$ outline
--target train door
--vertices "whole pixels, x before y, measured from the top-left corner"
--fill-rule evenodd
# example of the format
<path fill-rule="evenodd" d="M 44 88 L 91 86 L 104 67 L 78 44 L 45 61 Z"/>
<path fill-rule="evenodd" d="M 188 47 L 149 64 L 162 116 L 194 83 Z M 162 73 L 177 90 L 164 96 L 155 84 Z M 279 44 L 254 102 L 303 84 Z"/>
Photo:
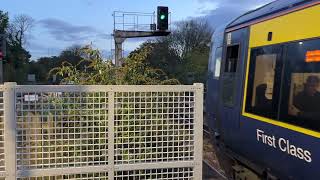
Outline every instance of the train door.
<path fill-rule="evenodd" d="M 244 71 L 244 60 L 247 54 L 248 36 L 248 29 L 241 29 L 230 33 L 226 33 L 225 42 L 225 50 L 222 65 L 222 69 L 220 85 L 220 100 L 219 107 L 220 105 L 221 127 L 223 132 L 222 137 L 226 144 L 232 145 L 236 145 L 240 136 L 235 133 L 239 133 L 240 121 L 240 107 L 241 97 L 242 91 L 241 91 L 243 83 L 242 79 L 242 75 Z"/>
<path fill-rule="evenodd" d="M 219 85 L 221 68 L 221 64 L 223 48 L 223 43 L 225 26 L 216 29 L 214 33 L 212 38 L 210 56 L 209 60 L 208 73 L 207 85 L 206 102 L 206 106 L 205 110 L 206 114 L 206 121 L 208 126 L 209 124 L 210 129 L 214 131 L 217 136 L 220 132 L 220 118 L 218 117 L 219 113 L 219 108 L 218 104 L 219 100 Z"/>

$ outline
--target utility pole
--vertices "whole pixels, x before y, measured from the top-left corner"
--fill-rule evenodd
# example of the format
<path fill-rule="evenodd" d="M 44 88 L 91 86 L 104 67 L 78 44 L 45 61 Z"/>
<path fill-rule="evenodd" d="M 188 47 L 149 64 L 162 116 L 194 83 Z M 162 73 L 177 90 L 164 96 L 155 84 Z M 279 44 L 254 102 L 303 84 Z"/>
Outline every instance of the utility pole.
<path fill-rule="evenodd" d="M 121 66 L 123 62 L 123 42 L 128 38 L 154 37 L 157 36 L 166 36 L 170 34 L 169 27 L 169 12 L 168 7 L 160 6 L 157 10 L 157 26 L 155 23 L 155 13 L 128 12 L 124 12 L 116 11 L 113 13 L 114 21 L 114 31 L 113 33 L 115 45 L 115 66 Z M 146 24 L 145 19 L 149 19 L 147 23 Z"/>
<path fill-rule="evenodd" d="M 4 79 L 3 76 L 3 61 L 6 56 L 6 35 L 4 34 L 0 34 L 0 84 L 3 84 Z"/>

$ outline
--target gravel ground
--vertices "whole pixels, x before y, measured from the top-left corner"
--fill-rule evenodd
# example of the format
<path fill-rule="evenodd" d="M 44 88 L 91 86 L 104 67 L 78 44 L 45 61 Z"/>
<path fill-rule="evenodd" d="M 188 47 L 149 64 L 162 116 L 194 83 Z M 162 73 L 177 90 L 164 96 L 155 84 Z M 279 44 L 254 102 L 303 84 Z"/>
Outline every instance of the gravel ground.
<path fill-rule="evenodd" d="M 204 135 L 203 144 L 204 151 L 203 154 L 204 158 L 203 156 L 204 161 L 209 165 L 204 164 L 203 172 L 205 180 L 221 180 L 225 179 L 223 178 L 219 174 L 224 174 L 224 172 L 221 168 L 219 164 L 218 159 L 216 155 L 214 147 L 212 143 L 213 143 L 212 138 L 211 140 L 208 136 Z M 220 173 L 214 172 L 212 169 L 210 172 L 210 167 L 208 166 L 212 166 L 214 169 Z"/>

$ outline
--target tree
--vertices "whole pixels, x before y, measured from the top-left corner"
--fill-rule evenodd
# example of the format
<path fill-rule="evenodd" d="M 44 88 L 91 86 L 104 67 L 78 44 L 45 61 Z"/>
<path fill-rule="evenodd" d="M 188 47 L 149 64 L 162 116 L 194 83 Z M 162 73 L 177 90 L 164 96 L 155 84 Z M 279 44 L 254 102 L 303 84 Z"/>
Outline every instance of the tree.
<path fill-rule="evenodd" d="M 89 62 L 85 61 L 79 64 L 78 64 L 82 59 L 83 53 L 84 53 L 81 45 L 74 45 L 72 46 L 67 48 L 60 53 L 59 58 L 58 65 L 60 65 L 65 61 L 73 65 L 77 65 L 80 67 L 77 67 L 81 70 L 85 71 L 88 66 L 89 66 Z"/>
<path fill-rule="evenodd" d="M 28 69 L 29 73 L 35 74 L 36 76 L 36 80 L 37 82 L 42 84 L 46 84 L 51 81 L 52 81 L 52 77 L 48 77 L 48 73 L 52 68 L 60 66 L 59 62 L 60 60 L 61 59 L 57 56 L 54 56 L 50 57 L 42 57 L 40 58 L 36 61 L 32 61 L 29 63 L 29 67 Z"/>
<path fill-rule="evenodd" d="M 138 48 L 132 52 L 130 54 L 126 60 L 123 68 L 124 74 L 124 79 L 127 84 L 133 84 L 131 85 L 140 84 L 179 84 L 179 81 L 173 78 L 168 77 L 164 70 L 160 67 L 156 67 L 152 65 L 150 59 L 154 52 L 154 44 L 149 42 L 145 42 L 147 43 L 144 43 Z"/>
<path fill-rule="evenodd" d="M 162 70 L 160 71 L 162 72 L 158 71 L 159 76 L 161 74 L 165 75 L 160 77 L 162 78 L 175 79 L 176 77 L 176 72 L 178 67 L 181 62 L 180 58 L 172 49 L 167 47 L 169 46 L 165 43 L 158 41 L 148 41 L 140 45 L 140 47 L 130 53 L 126 62 L 126 66 L 130 69 L 135 66 L 144 67 L 148 68 Z M 130 63 L 132 62 L 136 62 L 134 64 Z"/>
<path fill-rule="evenodd" d="M 30 54 L 23 46 L 26 41 L 26 34 L 31 28 L 33 24 L 33 19 L 28 16 L 22 15 L 15 17 L 13 21 L 9 23 L 9 19 L 7 15 L 0 16 L 2 24 L 8 27 L 2 27 L 7 33 L 8 38 L 7 41 L 7 56 L 5 57 L 4 72 L 4 81 L 14 81 L 18 83 L 24 83 L 26 80 L 29 65 L 29 61 L 31 56 Z"/>
<path fill-rule="evenodd" d="M 212 32 L 213 32 L 208 23 L 205 21 L 190 20 L 188 21 L 182 21 L 177 23 L 175 28 L 172 33 L 168 38 L 169 38 L 170 47 L 176 50 L 179 54 L 181 58 L 185 58 L 187 56 L 191 53 L 195 51 L 203 52 L 207 52 L 211 40 Z"/>
<path fill-rule="evenodd" d="M 72 64 L 75 65 L 81 60 L 81 48 L 83 48 L 79 45 L 74 45 L 72 46 L 67 48 L 61 52 L 59 56 L 62 62 L 63 61 L 67 61 Z"/>
<path fill-rule="evenodd" d="M 0 34 L 5 34 L 7 30 L 9 24 L 9 20 L 8 13 L 6 12 L 4 12 L 0 10 Z"/>
<path fill-rule="evenodd" d="M 42 57 L 38 59 L 38 60 L 34 62 L 30 62 L 29 72 L 35 73 L 37 82 L 42 83 L 51 83 L 52 77 L 53 76 L 48 76 L 48 72 L 52 69 L 58 67 L 69 65 L 76 66 L 79 71 L 86 71 L 86 68 L 91 64 L 87 61 L 83 61 L 82 62 L 84 53 L 83 55 L 82 49 L 83 47 L 79 45 L 75 45 L 68 47 L 64 50 L 61 52 L 59 56 L 46 57 Z"/>
<path fill-rule="evenodd" d="M 21 47 L 25 45 L 27 41 L 26 37 L 26 33 L 30 31 L 34 25 L 34 20 L 30 16 L 21 14 L 15 17 L 13 21 L 10 24 L 8 29 L 9 41 L 11 44 L 15 44 L 15 42 L 18 46 L 22 46 Z"/>
<path fill-rule="evenodd" d="M 49 75 L 55 74 L 62 78 L 61 83 L 64 84 L 84 84 L 88 85 L 99 84 L 118 84 L 117 79 L 116 72 L 117 70 L 110 61 L 104 62 L 101 55 L 98 50 L 94 49 L 90 46 L 86 46 L 79 49 L 79 54 L 81 54 L 80 59 L 75 65 L 69 61 L 65 61 L 61 63 L 61 65 L 50 70 Z M 84 62 L 87 66 L 85 70 L 82 69 Z"/>
<path fill-rule="evenodd" d="M 205 83 L 206 81 L 207 69 L 209 57 L 210 50 L 210 46 L 211 38 L 213 31 L 210 27 L 206 21 L 200 21 L 193 20 L 181 22 L 177 24 L 177 30 L 173 32 L 172 40 L 173 44 L 172 46 L 179 52 L 182 59 L 182 70 L 179 74 L 179 78 L 183 83 L 190 84 L 194 82 L 200 82 Z"/>
<path fill-rule="evenodd" d="M 202 21 L 191 20 L 189 21 L 184 21 L 177 23 L 172 32 L 169 36 L 156 39 L 142 44 L 140 48 L 130 54 L 139 53 L 142 49 L 146 48 L 151 51 L 143 57 L 139 58 L 144 58 L 144 62 L 154 69 L 160 69 L 170 78 L 175 78 L 184 84 L 191 84 L 194 82 L 200 82 L 205 83 L 206 79 L 208 61 L 210 48 L 209 47 L 211 36 L 213 31 L 207 23 Z"/>

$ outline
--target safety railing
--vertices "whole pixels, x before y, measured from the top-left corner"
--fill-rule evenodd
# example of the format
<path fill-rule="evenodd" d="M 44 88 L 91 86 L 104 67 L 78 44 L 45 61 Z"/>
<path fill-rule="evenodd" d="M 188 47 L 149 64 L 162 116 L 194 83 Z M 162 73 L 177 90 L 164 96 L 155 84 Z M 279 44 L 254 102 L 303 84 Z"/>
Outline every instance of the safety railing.
<path fill-rule="evenodd" d="M 156 16 L 154 12 L 152 13 L 134 12 L 130 12 L 116 11 L 113 13 L 114 23 L 114 32 L 115 30 L 128 31 L 153 31 L 156 29 L 152 29 L 151 25 L 155 25 L 156 21 L 155 20 Z"/>
<path fill-rule="evenodd" d="M 4 125 L 4 104 L 3 89 L 4 91 L 3 86 L 0 86 L 0 179 L 2 180 L 6 176 L 5 169 L 5 153 L 4 148 L 5 146 L 4 142 L 5 138 Z"/>
<path fill-rule="evenodd" d="M 202 134 L 203 84 L 168 86 L 70 86 L 66 85 L 52 86 L 23 86 L 12 83 L 5 83 L 0 89 L 0 179 L 31 179 L 115 179 L 202 179 Z"/>

